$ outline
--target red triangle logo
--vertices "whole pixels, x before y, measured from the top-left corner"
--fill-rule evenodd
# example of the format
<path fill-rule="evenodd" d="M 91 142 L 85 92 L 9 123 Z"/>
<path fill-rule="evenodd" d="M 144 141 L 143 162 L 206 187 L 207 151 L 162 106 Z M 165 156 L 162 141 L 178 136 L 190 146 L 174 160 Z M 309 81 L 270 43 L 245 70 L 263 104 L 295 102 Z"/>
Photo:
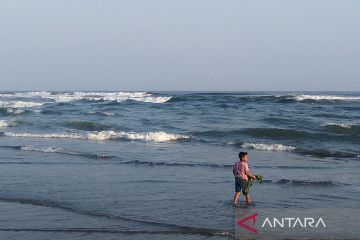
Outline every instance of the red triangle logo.
<path fill-rule="evenodd" d="M 254 228 L 253 227 L 255 226 L 256 222 L 256 218 L 258 215 L 258 213 L 256 213 L 252 215 L 242 219 L 237 222 L 239 226 L 240 226 L 252 232 L 257 233 L 259 232 Z M 252 225 L 250 226 L 245 224 L 245 222 L 250 221 L 248 220 L 252 220 Z"/>

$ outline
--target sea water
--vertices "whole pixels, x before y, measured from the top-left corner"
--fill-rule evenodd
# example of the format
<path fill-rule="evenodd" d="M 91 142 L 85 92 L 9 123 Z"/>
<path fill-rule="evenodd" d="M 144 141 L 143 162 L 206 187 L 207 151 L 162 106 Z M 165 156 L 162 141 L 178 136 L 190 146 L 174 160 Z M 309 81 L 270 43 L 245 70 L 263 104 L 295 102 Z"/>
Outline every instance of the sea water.
<path fill-rule="evenodd" d="M 0 238 L 53 239 L 191 239 L 225 239 L 231 237 L 234 231 L 234 208 L 231 203 L 234 190 L 232 167 L 240 150 L 249 152 L 249 165 L 253 174 L 261 174 L 264 178 L 264 185 L 254 184 L 250 191 L 254 204 L 250 208 L 359 208 L 360 188 L 360 92 L 135 92 L 0 92 L 0 209 L 1 219 Z"/>

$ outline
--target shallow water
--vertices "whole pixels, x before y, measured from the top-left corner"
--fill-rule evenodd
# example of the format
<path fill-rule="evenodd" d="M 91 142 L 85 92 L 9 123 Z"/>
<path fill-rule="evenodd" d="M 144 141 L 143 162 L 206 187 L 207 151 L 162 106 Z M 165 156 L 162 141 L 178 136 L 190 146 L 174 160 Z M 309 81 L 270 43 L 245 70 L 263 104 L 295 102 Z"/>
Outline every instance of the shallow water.
<path fill-rule="evenodd" d="M 264 175 L 264 185 L 255 184 L 250 191 L 255 204 L 252 208 L 359 208 L 360 186 L 359 172 L 360 162 L 360 93 L 276 93 L 272 92 L 216 93 L 183 93 L 175 92 L 147 93 L 91 93 L 9 92 L 0 94 L 0 167 L 0 198 L 2 221 L 0 237 L 39 239 L 49 238 L 96 239 L 143 239 L 151 237 L 158 239 L 226 239 L 234 233 L 234 209 L 231 203 L 234 186 L 231 168 L 241 149 L 250 152 L 250 167 L 254 173 Z"/>

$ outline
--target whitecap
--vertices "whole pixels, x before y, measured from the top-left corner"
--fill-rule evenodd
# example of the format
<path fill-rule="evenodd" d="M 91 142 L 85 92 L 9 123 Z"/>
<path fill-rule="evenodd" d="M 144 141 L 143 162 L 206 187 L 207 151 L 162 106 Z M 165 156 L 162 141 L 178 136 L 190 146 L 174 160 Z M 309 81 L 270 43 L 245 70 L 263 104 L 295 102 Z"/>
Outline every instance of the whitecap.
<path fill-rule="evenodd" d="M 25 112 L 26 111 L 22 109 L 18 109 L 8 108 L 7 111 L 7 113 L 12 114 L 16 114 L 14 115 L 20 114 Z"/>
<path fill-rule="evenodd" d="M 74 101 L 84 100 L 93 101 L 113 101 L 120 102 L 128 100 L 132 100 L 137 101 L 151 103 L 164 103 L 168 101 L 173 97 L 169 96 L 157 96 L 153 94 L 146 92 L 68 92 L 62 93 L 40 92 L 18 92 L 20 93 L 8 94 L 0 94 L 1 97 L 17 97 L 32 98 L 36 97 L 54 100 L 56 102 L 60 102 L 64 103 Z"/>
<path fill-rule="evenodd" d="M 272 144 L 254 143 L 248 143 L 246 142 L 242 144 L 242 147 L 246 148 L 250 148 L 258 150 L 269 151 L 292 151 L 296 149 L 295 147 L 291 146 L 284 145 L 280 144 Z"/>
<path fill-rule="evenodd" d="M 4 132 L 4 135 L 10 137 L 22 137 L 27 138 L 25 137 L 34 138 L 68 138 L 79 139 L 83 139 L 84 137 L 78 134 L 57 133 L 20 133 L 8 132 Z"/>
<path fill-rule="evenodd" d="M 149 141 L 160 142 L 170 141 L 183 140 L 190 139 L 190 137 L 188 136 L 177 134 L 162 132 L 161 131 L 157 132 L 148 132 L 144 133 L 128 132 L 120 131 L 122 132 L 108 131 L 101 131 L 99 132 L 95 131 L 93 132 L 89 132 L 85 135 L 81 134 L 59 133 L 32 133 L 24 132 L 26 133 L 6 132 L 2 133 L 6 136 L 11 137 L 18 137 L 41 138 L 68 138 L 77 139 L 100 140 L 104 140 L 124 138 L 124 139 L 135 140 Z"/>
<path fill-rule="evenodd" d="M 0 120 L 0 127 L 12 127 L 17 125 L 18 124 L 14 121 L 8 120 Z"/>
<path fill-rule="evenodd" d="M 190 137 L 188 136 L 177 134 L 162 132 L 163 131 L 155 132 L 140 133 L 130 132 L 126 132 L 104 131 L 100 131 L 102 132 L 97 132 L 89 133 L 87 136 L 88 139 L 95 140 L 103 140 L 110 139 L 123 138 L 131 140 L 156 141 L 154 142 L 158 142 L 173 141 L 184 139 L 190 139 Z"/>
<path fill-rule="evenodd" d="M 355 125 L 356 124 L 346 123 L 334 123 L 328 122 L 330 123 L 325 123 L 320 126 L 338 126 L 338 127 L 350 129 L 351 127 Z"/>
<path fill-rule="evenodd" d="M 298 101 L 310 100 L 319 101 L 323 100 L 334 101 L 353 101 L 360 100 L 360 96 L 344 96 L 326 95 L 296 95 L 298 96 L 294 96 L 294 99 Z"/>
<path fill-rule="evenodd" d="M 16 101 L 0 101 L 0 107 L 7 108 L 28 108 L 40 106 L 45 104 L 44 102 L 40 103 L 38 102 L 34 102 Z"/>
<path fill-rule="evenodd" d="M 41 147 L 25 146 L 21 146 L 20 150 L 21 149 L 23 151 L 34 151 L 48 153 L 54 153 L 58 152 L 61 153 L 65 150 L 61 148 L 47 147 Z"/>

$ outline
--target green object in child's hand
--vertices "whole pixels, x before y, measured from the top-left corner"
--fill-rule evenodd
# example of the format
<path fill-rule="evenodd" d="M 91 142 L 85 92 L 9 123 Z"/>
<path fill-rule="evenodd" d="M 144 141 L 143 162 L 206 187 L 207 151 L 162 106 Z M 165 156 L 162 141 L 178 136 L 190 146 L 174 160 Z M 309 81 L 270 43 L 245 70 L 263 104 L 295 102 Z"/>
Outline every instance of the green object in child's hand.
<path fill-rule="evenodd" d="M 261 184 L 263 184 L 264 180 L 263 182 L 263 176 L 261 175 L 254 175 L 256 178 L 256 181 Z M 251 179 L 249 179 L 248 182 L 246 190 L 246 193 L 249 189 L 253 184 L 253 183 L 255 180 Z"/>
<path fill-rule="evenodd" d="M 258 183 L 263 184 L 263 176 L 261 175 L 255 175 L 256 179 L 258 182 Z"/>

